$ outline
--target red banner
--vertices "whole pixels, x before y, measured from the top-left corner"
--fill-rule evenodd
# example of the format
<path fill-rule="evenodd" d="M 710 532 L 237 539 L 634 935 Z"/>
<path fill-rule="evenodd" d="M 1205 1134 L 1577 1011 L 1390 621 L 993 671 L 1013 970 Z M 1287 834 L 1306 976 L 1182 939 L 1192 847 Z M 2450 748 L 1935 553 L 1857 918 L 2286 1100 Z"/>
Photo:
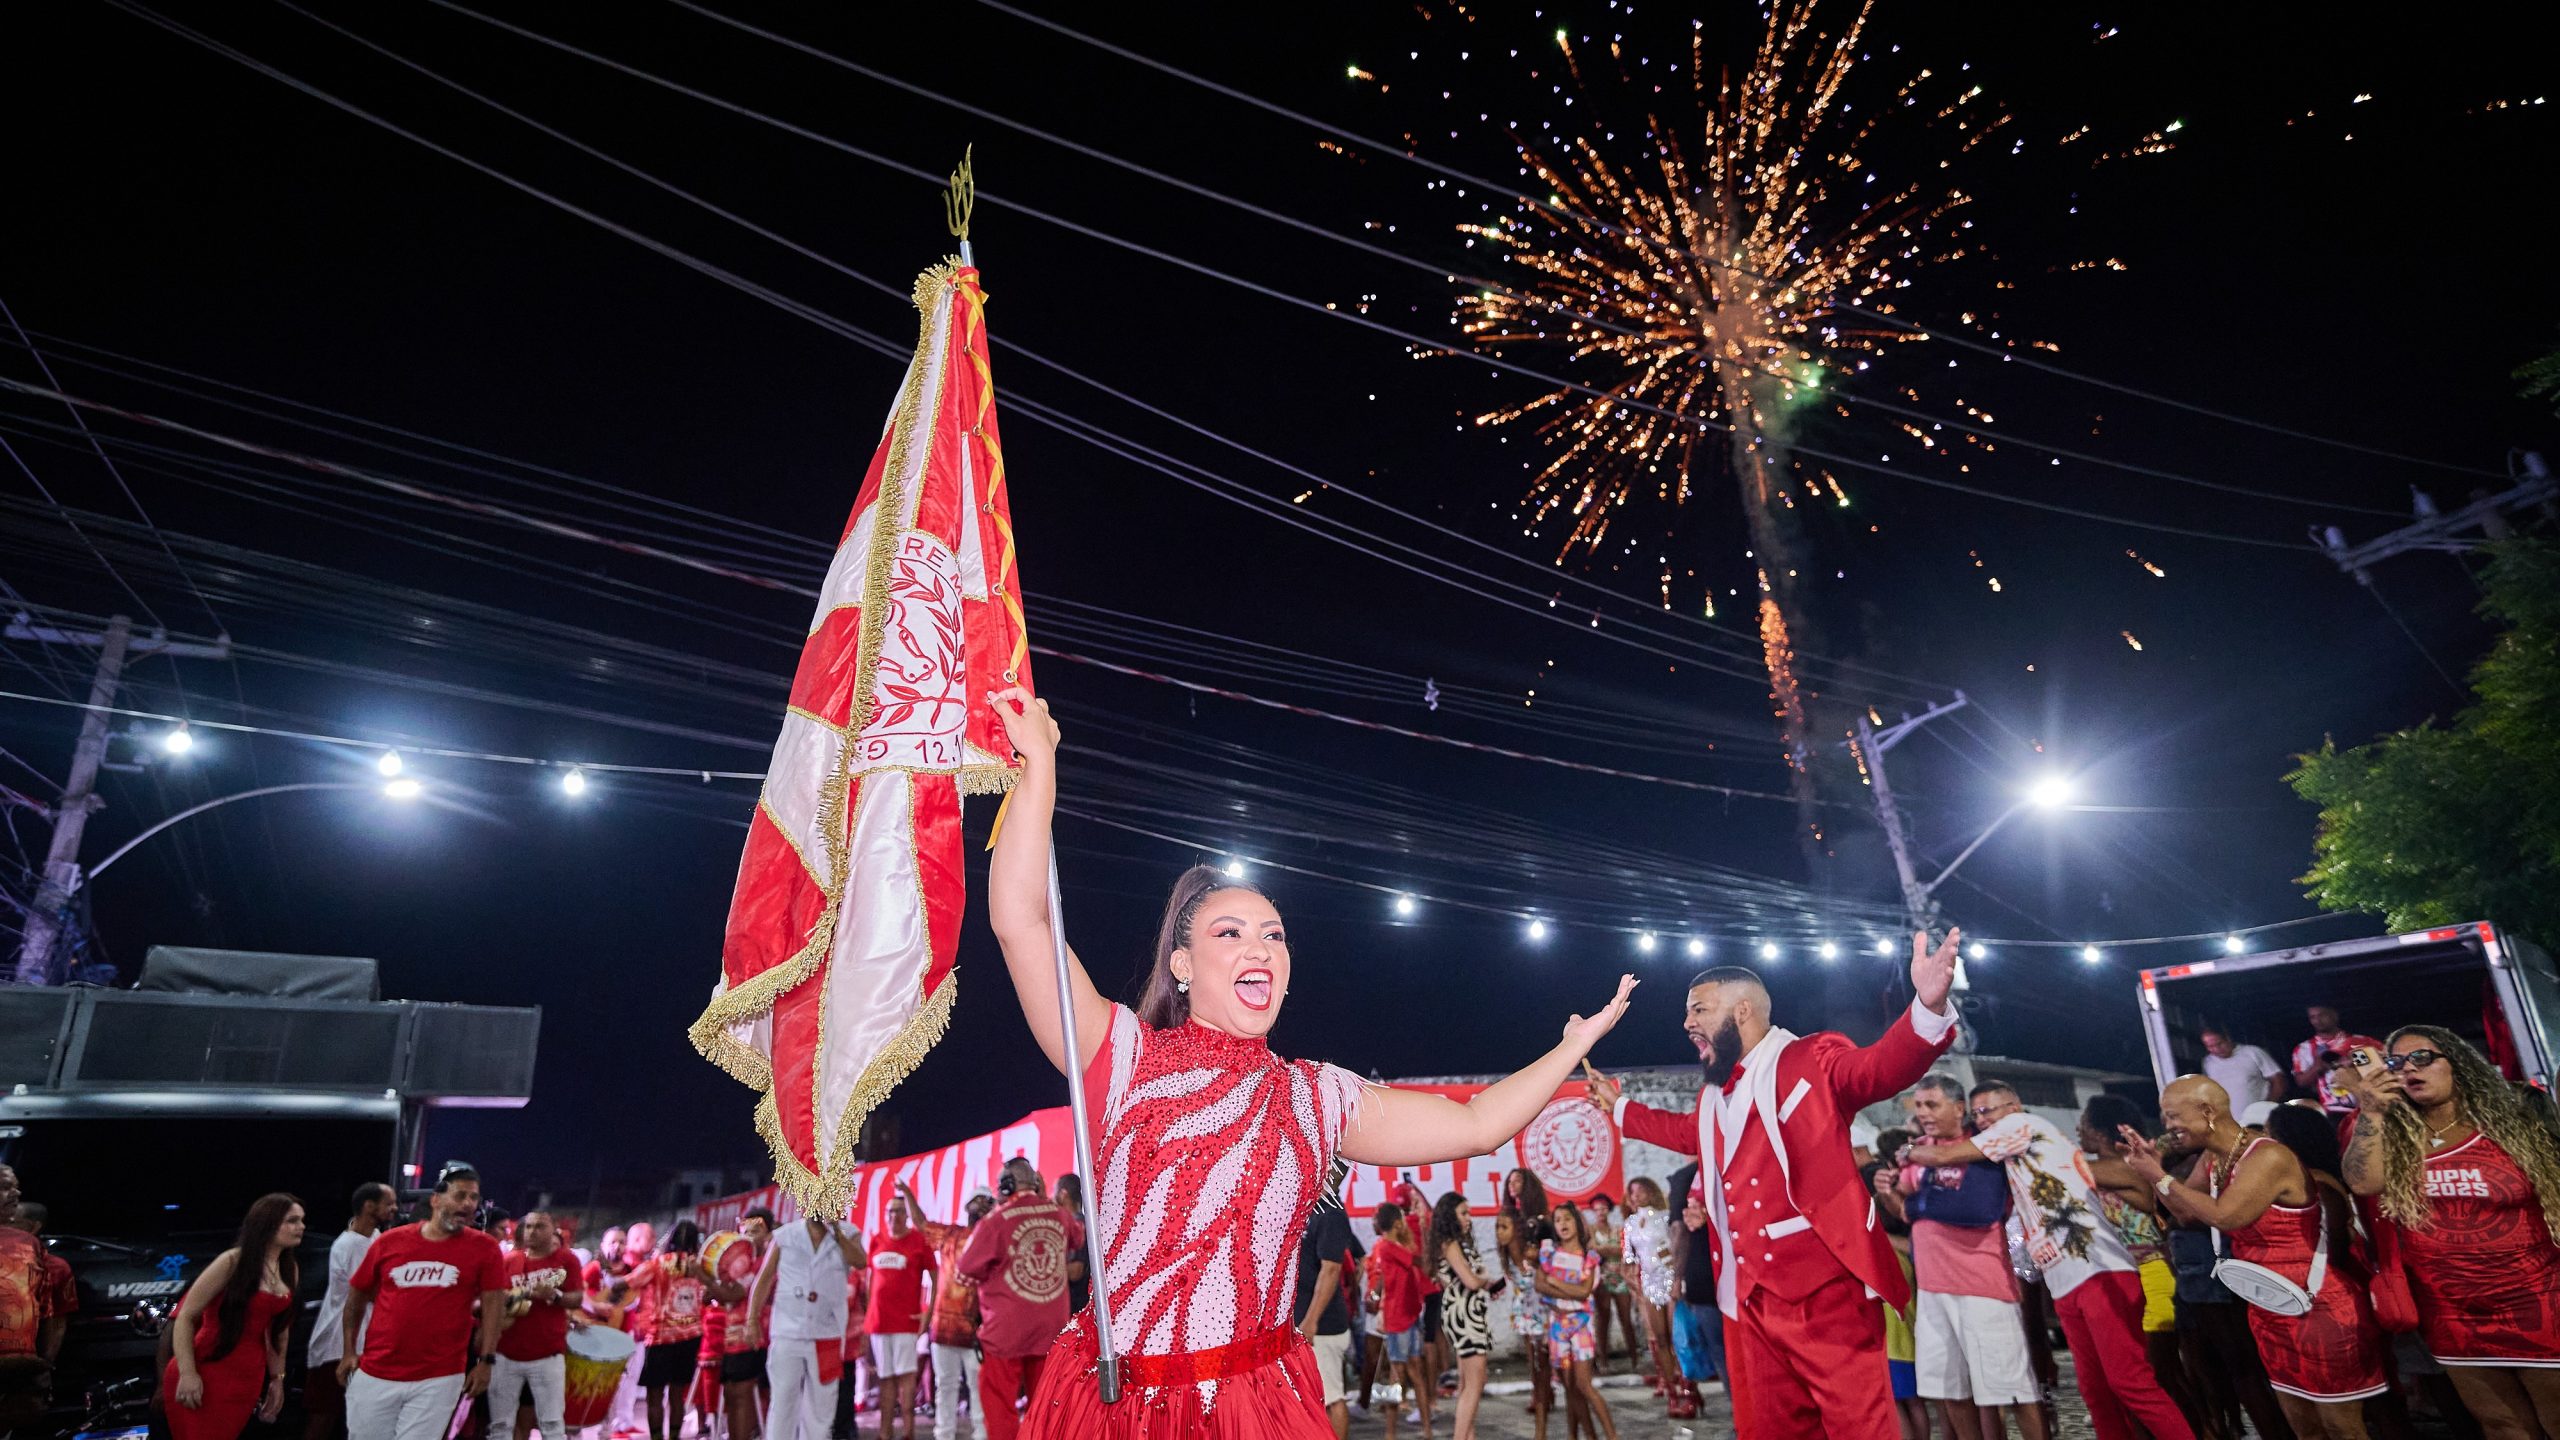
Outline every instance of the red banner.
<path fill-rule="evenodd" d="M 1390 1188 L 1402 1175 L 1435 1200 L 1448 1190 L 1462 1193 L 1488 1228 L 1504 1174 L 1525 1167 L 1540 1177 L 1552 1200 L 1583 1202 L 1600 1193 L 1623 1200 L 1622 1158 L 1615 1126 L 1584 1099 L 1585 1085 L 1569 1081 L 1519 1136 L 1483 1156 L 1399 1170 L 1356 1165 L 1343 1185 L 1343 1202 L 1356 1219 L 1390 1198 Z M 968 1195 L 981 1184 L 992 1190 L 1003 1163 L 1019 1154 L 1051 1181 L 1074 1168 L 1070 1113 L 1064 1106 L 1033 1112 L 1003 1129 L 922 1154 L 858 1166 L 848 1217 L 865 1235 L 883 1229 L 885 1205 L 901 1181 L 914 1189 L 928 1220 L 956 1221 Z M 697 1206 L 693 1216 L 706 1232 L 734 1229 L 745 1210 L 763 1205 L 786 1222 L 801 1213 L 789 1197 L 771 1185 Z M 1401 1085 L 1465 1102 L 1486 1088 L 1481 1085 Z"/>
<path fill-rule="evenodd" d="M 1489 1220 L 1496 1208 L 1503 1176 L 1512 1169 L 1525 1167 L 1541 1179 L 1552 1201 L 1581 1203 L 1600 1193 L 1623 1200 L 1622 1160 L 1617 1133 L 1609 1118 L 1587 1102 L 1583 1081 L 1566 1083 L 1520 1135 L 1486 1155 L 1441 1164 L 1407 1167 L 1401 1172 L 1388 1167 L 1356 1166 L 1343 1186 L 1343 1200 L 1352 1217 L 1364 1217 L 1388 1199 L 1400 1172 L 1432 1199 L 1451 1190 L 1462 1194 L 1479 1217 Z M 1465 1102 L 1488 1087 L 1480 1085 L 1399 1085 Z"/>
<path fill-rule="evenodd" d="M 884 1208 L 901 1182 L 915 1191 L 925 1219 L 946 1223 L 957 1222 L 968 1195 L 981 1185 L 992 1191 L 1003 1165 L 1017 1155 L 1027 1159 L 1051 1183 L 1074 1167 L 1070 1111 L 1063 1106 L 1031 1113 L 1004 1128 L 925 1153 L 857 1166 L 846 1217 L 865 1235 L 885 1229 Z M 708 1234 L 735 1228 L 746 1210 L 762 1206 L 786 1222 L 801 1215 L 800 1206 L 775 1185 L 697 1205 L 692 1215 Z"/>

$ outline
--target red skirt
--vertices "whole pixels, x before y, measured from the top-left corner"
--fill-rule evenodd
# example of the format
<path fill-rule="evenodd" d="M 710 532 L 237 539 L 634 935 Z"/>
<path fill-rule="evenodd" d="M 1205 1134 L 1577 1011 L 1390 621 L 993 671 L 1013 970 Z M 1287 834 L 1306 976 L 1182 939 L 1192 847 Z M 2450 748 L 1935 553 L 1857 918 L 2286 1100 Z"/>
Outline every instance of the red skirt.
<path fill-rule="evenodd" d="M 1040 1380 L 1024 1416 L 1023 1440 L 1263 1440 L 1333 1440 L 1311 1345 L 1294 1330 L 1284 1332 L 1285 1345 L 1277 1356 L 1229 1373 L 1211 1357 L 1123 1357 L 1123 1389 L 1119 1403 L 1105 1406 L 1099 1391 L 1097 1346 L 1087 1315 L 1079 1315 L 1062 1331 L 1045 1360 Z M 1207 1360 L 1201 1372 L 1215 1378 L 1213 1384 L 1193 1380 L 1142 1385 L 1130 1373 L 1133 1366 L 1177 1369 L 1185 1358 Z"/>

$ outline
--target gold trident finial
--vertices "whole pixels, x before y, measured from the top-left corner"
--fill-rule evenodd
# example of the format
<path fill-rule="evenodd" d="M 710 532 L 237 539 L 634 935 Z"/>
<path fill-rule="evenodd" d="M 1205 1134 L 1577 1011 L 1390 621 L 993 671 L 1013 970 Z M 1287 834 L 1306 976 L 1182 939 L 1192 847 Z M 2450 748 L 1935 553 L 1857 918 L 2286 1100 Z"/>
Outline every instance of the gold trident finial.
<path fill-rule="evenodd" d="M 965 244 L 969 237 L 971 217 L 974 206 L 975 188 L 972 161 L 974 144 L 964 148 L 964 159 L 951 175 L 945 199 L 946 216 L 949 232 Z"/>

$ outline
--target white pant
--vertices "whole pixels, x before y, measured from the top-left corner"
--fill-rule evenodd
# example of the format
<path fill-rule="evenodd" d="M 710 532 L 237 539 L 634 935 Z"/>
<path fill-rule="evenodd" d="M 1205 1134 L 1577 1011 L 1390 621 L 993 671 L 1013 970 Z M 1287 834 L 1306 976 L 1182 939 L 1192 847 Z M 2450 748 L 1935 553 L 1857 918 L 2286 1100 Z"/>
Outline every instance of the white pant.
<path fill-rule="evenodd" d="M 974 1440 L 986 1440 L 987 1433 L 984 1418 L 976 1402 L 980 1361 L 975 1346 L 935 1343 L 932 1348 L 935 1389 L 934 1434 L 937 1440 L 956 1440 L 962 1403 L 969 1403 Z"/>
<path fill-rule="evenodd" d="M 536 1426 L 543 1440 L 567 1440 L 564 1421 L 565 1357 L 557 1355 L 534 1361 L 518 1361 L 501 1354 L 494 1357 L 493 1371 L 487 1395 L 489 1403 L 488 1440 L 512 1440 L 520 1393 L 529 1389 Z"/>
<path fill-rule="evenodd" d="M 820 1382 L 814 1341 L 775 1338 L 767 1348 L 767 1377 L 772 1391 L 765 1432 L 767 1440 L 828 1440 L 834 1427 L 838 1385 Z"/>
<path fill-rule="evenodd" d="M 1915 1314 L 1915 1374 L 1918 1395 L 1925 1399 L 1968 1400 L 1979 1405 L 2033 1404 L 2040 1400 L 2019 1303 L 1986 1297 L 1943 1294 L 1921 1290 Z"/>
<path fill-rule="evenodd" d="M 349 1440 L 445 1440 L 459 1406 L 465 1377 L 463 1372 L 416 1381 L 394 1381 L 377 1378 L 358 1368 L 346 1389 L 346 1418 Z"/>

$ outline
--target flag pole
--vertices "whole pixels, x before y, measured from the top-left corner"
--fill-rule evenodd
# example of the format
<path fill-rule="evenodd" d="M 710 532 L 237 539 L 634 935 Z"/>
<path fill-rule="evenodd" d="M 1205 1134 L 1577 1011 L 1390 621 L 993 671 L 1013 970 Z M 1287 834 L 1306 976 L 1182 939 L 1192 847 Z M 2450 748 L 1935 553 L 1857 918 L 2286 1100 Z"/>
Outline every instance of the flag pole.
<path fill-rule="evenodd" d="M 1097 1336 L 1097 1369 L 1101 1398 L 1106 1405 L 1116 1403 L 1120 1393 L 1120 1374 L 1107 1297 L 1104 1243 L 1096 1220 L 1102 1188 L 1096 1169 L 1076 1018 L 1070 951 L 1064 937 L 1061 891 L 1054 838 L 1048 860 L 1049 916 L 1059 1000 L 1063 1050 L 1073 1129 L 1073 1152 L 1088 1198 L 1084 1228 L 1092 1313 Z"/>
<path fill-rule="evenodd" d="M 1076 1014 L 1072 956 L 1064 936 L 1062 896 L 1054 837 L 1048 851 L 1047 890 L 1049 923 L 1058 996 L 1065 1077 L 1068 1084 L 1076 1170 L 1086 1187 L 1088 1213 L 1084 1228 L 1091 1303 L 1097 1339 L 1097 1375 L 1104 1404 L 1117 1403 L 1121 1390 L 1118 1358 L 1110 1321 L 1102 1236 L 1095 1222 L 1101 1187 L 1096 1169 Z M 974 203 L 973 145 L 951 175 L 945 199 L 948 229 L 959 241 L 962 264 L 975 265 L 968 238 Z M 1008 593 L 1018 627 L 1024 628 L 1017 598 Z M 1008 683 L 1016 677 L 1008 670 Z"/>

